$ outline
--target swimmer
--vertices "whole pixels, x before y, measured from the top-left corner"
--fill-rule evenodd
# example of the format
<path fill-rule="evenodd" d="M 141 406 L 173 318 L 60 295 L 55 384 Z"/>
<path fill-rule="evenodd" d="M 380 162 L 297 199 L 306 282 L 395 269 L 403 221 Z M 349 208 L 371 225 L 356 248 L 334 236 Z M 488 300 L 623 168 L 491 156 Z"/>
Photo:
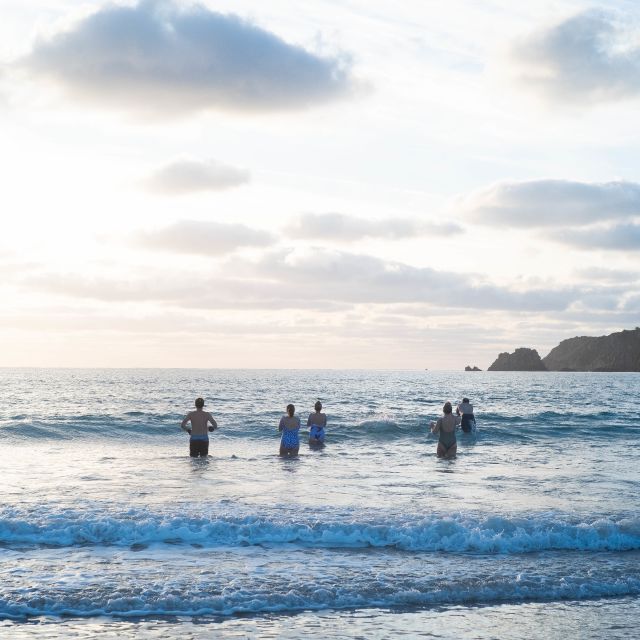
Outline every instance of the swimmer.
<path fill-rule="evenodd" d="M 431 421 L 430 425 L 432 433 L 439 434 L 439 439 L 437 447 L 437 456 L 440 458 L 450 458 L 455 457 L 457 450 L 457 442 L 455 433 L 456 427 L 461 423 L 461 418 L 457 417 L 452 414 L 452 404 L 447 401 L 443 407 L 443 416 L 436 421 Z"/>
<path fill-rule="evenodd" d="M 208 431 L 213 432 L 218 426 L 212 415 L 208 412 L 203 411 L 204 403 L 203 397 L 195 400 L 196 411 L 189 412 L 181 424 L 181 429 L 185 430 L 190 436 L 190 457 L 207 457 L 208 453 L 209 442 Z M 191 427 L 186 427 L 190 421 Z M 212 426 L 207 427 L 208 422 Z"/>
<path fill-rule="evenodd" d="M 317 401 L 314 406 L 315 412 L 310 414 L 308 418 L 307 425 L 309 429 L 309 443 L 310 445 L 319 447 L 324 445 L 325 433 L 325 429 L 327 421 L 326 414 L 321 413 L 322 405 L 320 401 Z"/>
<path fill-rule="evenodd" d="M 457 406 L 456 415 L 461 416 L 461 428 L 463 432 L 470 433 L 475 430 L 476 425 L 475 421 L 473 405 L 470 402 L 468 398 L 463 398 L 462 402 Z"/>
<path fill-rule="evenodd" d="M 288 404 L 286 408 L 287 414 L 281 418 L 278 429 L 282 434 L 279 455 L 285 457 L 293 457 L 298 455 L 299 447 L 299 430 L 301 425 L 299 417 L 294 416 L 296 407 L 292 404 Z"/>

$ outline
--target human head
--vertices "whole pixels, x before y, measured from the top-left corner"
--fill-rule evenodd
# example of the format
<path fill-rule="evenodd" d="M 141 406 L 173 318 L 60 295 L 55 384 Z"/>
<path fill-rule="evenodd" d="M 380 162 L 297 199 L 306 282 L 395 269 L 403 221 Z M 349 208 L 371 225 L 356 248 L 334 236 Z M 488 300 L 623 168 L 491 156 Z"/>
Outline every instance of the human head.
<path fill-rule="evenodd" d="M 463 398 L 462 402 L 465 403 L 469 403 L 469 399 L 465 397 L 466 398 Z"/>
<path fill-rule="evenodd" d="M 452 412 L 452 406 L 451 402 L 448 401 L 444 403 L 443 409 L 443 413 L 446 414 L 451 414 Z"/>
<path fill-rule="evenodd" d="M 200 409 L 204 407 L 204 402 L 203 398 L 200 397 L 195 400 L 195 406 Z"/>
<path fill-rule="evenodd" d="M 315 411 L 320 412 L 322 408 L 322 404 L 320 401 L 316 401 L 315 405 L 314 406 Z"/>
<path fill-rule="evenodd" d="M 286 408 L 287 412 L 290 417 L 294 417 L 293 416 L 295 412 L 295 406 L 292 404 L 288 404 Z"/>

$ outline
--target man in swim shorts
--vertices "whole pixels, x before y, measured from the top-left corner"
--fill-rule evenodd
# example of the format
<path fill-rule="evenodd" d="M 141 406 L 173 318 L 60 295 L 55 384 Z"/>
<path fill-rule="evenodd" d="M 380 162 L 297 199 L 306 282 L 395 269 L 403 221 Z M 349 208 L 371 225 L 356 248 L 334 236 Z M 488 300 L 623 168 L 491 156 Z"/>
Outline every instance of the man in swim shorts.
<path fill-rule="evenodd" d="M 181 424 L 181 428 L 190 434 L 190 457 L 207 457 L 209 442 L 208 432 L 213 432 L 218 426 L 215 420 L 211 414 L 203 410 L 204 404 L 203 398 L 197 398 L 195 401 L 196 410 L 188 413 Z M 186 426 L 190 422 L 191 424 L 190 428 Z M 210 422 L 211 426 L 207 427 Z"/>

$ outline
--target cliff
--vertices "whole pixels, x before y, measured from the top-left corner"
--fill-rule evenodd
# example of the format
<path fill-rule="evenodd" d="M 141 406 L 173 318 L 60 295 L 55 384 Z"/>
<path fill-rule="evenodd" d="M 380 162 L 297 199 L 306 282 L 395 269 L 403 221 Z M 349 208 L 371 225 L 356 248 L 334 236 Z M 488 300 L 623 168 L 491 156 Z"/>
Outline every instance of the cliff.
<path fill-rule="evenodd" d="M 536 350 L 527 348 L 518 348 L 512 355 L 506 352 L 500 353 L 498 357 L 488 369 L 488 371 L 546 371 L 547 369 Z"/>
<path fill-rule="evenodd" d="M 576 337 L 564 340 L 549 353 L 542 361 L 548 370 L 561 371 L 607 371 L 611 372 L 640 371 L 640 327 L 633 330 L 626 330 L 605 336 L 595 337 Z"/>

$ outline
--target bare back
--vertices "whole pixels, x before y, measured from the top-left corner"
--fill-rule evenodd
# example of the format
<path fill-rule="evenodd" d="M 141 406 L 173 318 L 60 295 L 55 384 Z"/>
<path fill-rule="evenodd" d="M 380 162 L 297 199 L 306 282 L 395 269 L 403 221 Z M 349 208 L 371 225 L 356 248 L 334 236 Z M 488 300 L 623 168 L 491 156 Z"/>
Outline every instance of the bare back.
<path fill-rule="evenodd" d="M 325 427 L 327 422 L 326 414 L 320 412 L 310 413 L 307 422 L 307 426 L 315 425 L 319 427 Z"/>
<path fill-rule="evenodd" d="M 207 435 L 208 431 L 207 427 L 207 423 L 211 423 L 214 428 L 217 428 L 217 423 L 210 413 L 201 409 L 197 409 L 189 413 L 182 422 L 182 429 L 186 427 L 187 422 L 191 423 L 192 436 L 202 436 Z"/>
<path fill-rule="evenodd" d="M 460 424 L 460 418 L 456 417 L 451 414 L 447 414 L 437 419 L 435 430 L 434 428 L 434 433 L 441 431 L 444 433 L 450 433 L 455 431 L 456 426 Z"/>

